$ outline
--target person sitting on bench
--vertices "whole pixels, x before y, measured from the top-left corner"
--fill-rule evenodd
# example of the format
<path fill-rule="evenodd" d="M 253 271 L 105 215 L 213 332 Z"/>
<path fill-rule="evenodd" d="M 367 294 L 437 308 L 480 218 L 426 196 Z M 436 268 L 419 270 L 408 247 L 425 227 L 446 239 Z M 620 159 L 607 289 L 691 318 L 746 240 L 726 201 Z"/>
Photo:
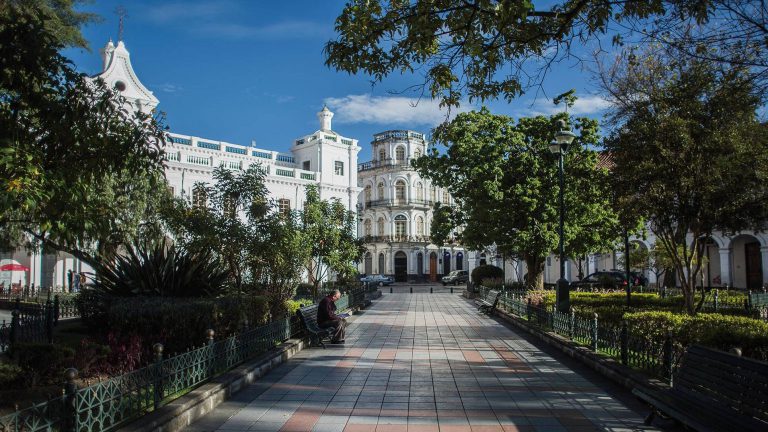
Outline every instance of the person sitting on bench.
<path fill-rule="evenodd" d="M 339 299 L 341 295 L 339 290 L 334 290 L 320 301 L 317 311 L 317 322 L 319 327 L 324 328 L 328 328 L 332 327 L 336 330 L 331 339 L 331 343 L 344 343 L 346 321 L 341 317 L 337 316 L 335 312 L 336 308 L 335 301 Z"/>

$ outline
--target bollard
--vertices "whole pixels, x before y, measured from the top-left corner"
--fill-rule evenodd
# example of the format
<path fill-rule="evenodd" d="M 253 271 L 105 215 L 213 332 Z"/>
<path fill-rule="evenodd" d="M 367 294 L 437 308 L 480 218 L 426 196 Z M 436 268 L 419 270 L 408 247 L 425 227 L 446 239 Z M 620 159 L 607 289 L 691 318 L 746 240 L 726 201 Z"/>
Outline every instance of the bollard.
<path fill-rule="evenodd" d="M 78 388 L 75 380 L 78 375 L 77 369 L 73 368 L 65 369 L 65 374 L 66 382 L 64 386 L 64 402 L 63 400 L 64 413 L 63 432 L 76 432 L 79 428 L 77 422 L 76 396 Z"/>
<path fill-rule="evenodd" d="M 209 360 L 208 358 L 209 364 L 209 369 L 208 367 L 209 377 L 214 376 L 215 368 L 214 341 L 215 331 L 212 329 L 207 329 L 206 332 Z"/>
<path fill-rule="evenodd" d="M 667 331 L 662 349 L 662 372 L 664 377 L 668 382 L 671 386 L 673 382 L 672 370 L 673 364 L 673 357 L 672 342 L 671 333 Z"/>
<path fill-rule="evenodd" d="M 163 382 L 164 377 L 163 370 L 163 356 L 164 346 L 160 343 L 153 344 L 153 349 L 155 356 L 155 380 L 153 400 L 155 409 L 159 408 L 161 402 L 163 398 L 164 389 Z"/>
<path fill-rule="evenodd" d="M 55 294 L 53 303 L 54 309 L 54 325 L 57 325 L 60 318 L 60 300 L 58 295 L 56 295 Z"/>
<path fill-rule="evenodd" d="M 452 286 L 450 289 L 450 293 L 453 294 L 454 293 L 454 289 Z"/>
<path fill-rule="evenodd" d="M 628 327 L 626 321 L 622 321 L 621 329 L 620 334 L 620 344 L 621 362 L 624 366 L 628 364 Z"/>
<path fill-rule="evenodd" d="M 430 293 L 433 293 L 433 287 L 430 287 Z"/>
<path fill-rule="evenodd" d="M 592 323 L 591 348 L 593 352 L 596 352 L 598 348 L 598 314 L 594 312 L 594 317 Z"/>
<path fill-rule="evenodd" d="M 411 295 L 413 292 L 413 288 L 411 285 L 410 290 Z"/>
<path fill-rule="evenodd" d="M 390 294 L 393 293 L 393 287 L 390 286 L 390 292 L 389 290 Z"/>

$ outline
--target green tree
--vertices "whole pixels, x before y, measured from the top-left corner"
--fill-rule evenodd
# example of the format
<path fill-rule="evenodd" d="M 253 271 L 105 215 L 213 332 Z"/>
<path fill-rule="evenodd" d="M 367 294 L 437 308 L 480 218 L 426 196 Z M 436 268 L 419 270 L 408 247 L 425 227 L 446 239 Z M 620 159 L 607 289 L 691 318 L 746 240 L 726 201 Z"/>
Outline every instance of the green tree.
<path fill-rule="evenodd" d="M 92 3 L 92 0 L 6 0 L 0 7 L 0 15 L 13 14 L 15 10 L 23 9 L 24 13 L 41 17 L 46 32 L 54 37 L 57 42 L 63 47 L 75 47 L 88 48 L 88 44 L 80 30 L 82 26 L 101 20 L 96 14 L 75 10 L 82 5 Z"/>
<path fill-rule="evenodd" d="M 430 231 L 430 242 L 438 246 L 446 244 L 456 226 L 453 221 L 454 217 L 453 209 L 449 206 L 444 206 L 441 202 L 436 202 L 433 210 Z"/>
<path fill-rule="evenodd" d="M 565 113 L 550 117 L 521 118 L 516 122 L 510 117 L 491 114 L 486 108 L 478 112 L 461 113 L 452 121 L 436 128 L 433 137 L 435 145 L 428 154 L 414 163 L 421 175 L 432 179 L 435 184 L 448 189 L 456 201 L 452 219 L 453 227 L 462 227 L 461 243 L 472 249 L 481 250 L 494 243 L 503 255 L 524 259 L 528 269 L 527 286 L 542 286 L 545 258 L 558 246 L 559 194 L 558 167 L 555 155 L 550 153 L 548 145 L 559 128 L 559 120 L 571 120 Z M 618 234 L 617 219 L 611 209 L 607 185 L 608 171 L 597 166 L 597 153 L 588 148 L 597 144 L 597 124 L 594 120 L 579 118 L 573 121 L 581 136 L 567 153 L 565 163 L 566 188 L 564 192 L 566 207 L 565 241 L 567 256 L 578 256 L 613 245 Z M 437 152 L 438 145 L 447 147 L 444 154 Z"/>
<path fill-rule="evenodd" d="M 744 67 L 722 71 L 709 62 L 688 59 L 668 50 L 648 50 L 626 56 L 604 79 L 606 89 L 613 96 L 614 106 L 611 118 L 615 126 L 614 132 L 604 143 L 613 160 L 613 180 L 620 210 L 639 214 L 647 219 L 659 245 L 668 252 L 685 297 L 687 312 L 696 313 L 695 288 L 702 266 L 706 239 L 715 229 L 730 232 L 747 229 L 761 229 L 768 218 L 768 187 L 768 128 L 757 120 L 756 111 L 761 102 Z"/>
<path fill-rule="evenodd" d="M 702 58 L 727 66 L 748 64 L 755 80 L 765 85 L 768 66 L 765 39 L 768 35 L 768 8 L 762 0 L 562 0 L 548 2 L 551 6 L 541 7 L 528 0 L 351 0 L 336 21 L 337 39 L 326 43 L 326 65 L 351 73 L 364 72 L 378 81 L 395 72 L 419 71 L 424 77 L 421 90 L 451 106 L 458 105 L 464 94 L 471 101 L 500 97 L 511 100 L 529 87 L 539 85 L 551 66 L 565 60 L 582 60 L 577 45 L 610 36 L 614 44 L 622 44 L 626 38 L 634 42 L 655 41 L 678 47 L 681 53 L 692 58 Z"/>
<path fill-rule="evenodd" d="M 339 200 L 322 200 L 316 185 L 308 185 L 306 189 L 306 198 L 301 216 L 302 230 L 306 241 L 311 249 L 310 254 L 311 258 L 306 263 L 306 269 L 313 287 L 313 294 L 317 296 L 320 283 L 329 276 L 329 272 L 334 272 L 340 280 L 349 279 L 356 271 L 355 263 L 359 262 L 364 252 L 363 239 L 357 239 L 355 231 L 356 218 L 354 213 L 347 210 Z"/>
<path fill-rule="evenodd" d="M 92 263 L 96 255 L 105 255 L 138 236 L 147 229 L 148 213 L 166 192 L 162 169 L 162 148 L 165 138 L 160 120 L 147 115 L 125 111 L 119 94 L 75 71 L 70 62 L 59 54 L 61 36 L 54 34 L 46 27 L 46 12 L 5 3 L 0 10 L 0 159 L 0 222 L 3 243 L 13 247 L 25 238 L 57 250 L 68 252 L 84 261 Z"/>

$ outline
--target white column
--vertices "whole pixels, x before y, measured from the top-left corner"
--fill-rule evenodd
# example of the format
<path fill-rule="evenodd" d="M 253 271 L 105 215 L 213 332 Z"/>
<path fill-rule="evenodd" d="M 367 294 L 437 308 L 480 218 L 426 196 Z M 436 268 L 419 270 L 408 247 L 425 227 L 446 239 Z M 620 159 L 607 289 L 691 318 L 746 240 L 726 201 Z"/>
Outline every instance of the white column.
<path fill-rule="evenodd" d="M 721 275 L 721 283 L 724 284 L 732 285 L 731 278 L 731 250 L 728 248 L 719 248 L 720 263 Z"/>
<path fill-rule="evenodd" d="M 760 248 L 761 255 L 762 275 L 762 283 L 764 287 L 768 284 L 768 247 L 764 246 Z"/>

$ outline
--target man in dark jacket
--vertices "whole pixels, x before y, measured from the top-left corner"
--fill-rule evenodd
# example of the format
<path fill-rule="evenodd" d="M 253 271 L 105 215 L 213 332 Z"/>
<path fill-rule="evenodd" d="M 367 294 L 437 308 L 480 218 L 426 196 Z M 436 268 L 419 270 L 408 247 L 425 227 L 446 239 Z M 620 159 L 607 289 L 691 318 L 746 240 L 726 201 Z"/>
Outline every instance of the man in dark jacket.
<path fill-rule="evenodd" d="M 345 320 L 335 314 L 336 308 L 335 301 L 341 297 L 339 290 L 335 290 L 320 301 L 317 311 L 317 318 L 318 326 L 322 328 L 327 328 L 331 327 L 335 330 L 330 343 L 344 343 L 345 331 Z"/>

